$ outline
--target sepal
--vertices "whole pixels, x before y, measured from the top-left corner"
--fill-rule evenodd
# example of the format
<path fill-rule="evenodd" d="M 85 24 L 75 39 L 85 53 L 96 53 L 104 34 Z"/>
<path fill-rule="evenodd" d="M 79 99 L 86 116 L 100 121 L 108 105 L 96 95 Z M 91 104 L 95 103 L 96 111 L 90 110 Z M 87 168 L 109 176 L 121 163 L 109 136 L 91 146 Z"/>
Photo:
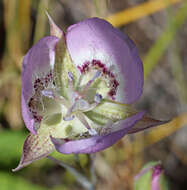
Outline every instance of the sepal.
<path fill-rule="evenodd" d="M 164 170 L 161 163 L 159 162 L 151 162 L 149 163 L 143 167 L 139 174 L 135 176 L 134 181 L 134 190 L 169 190 L 168 182 L 167 181 L 164 175 Z"/>
<path fill-rule="evenodd" d="M 49 137 L 50 136 L 45 134 L 40 134 L 34 135 L 31 133 L 26 139 L 24 143 L 22 156 L 19 164 L 16 168 L 11 171 L 17 171 L 35 161 L 47 156 L 54 150 L 54 146 Z"/>
<path fill-rule="evenodd" d="M 60 39 L 60 38 L 64 36 L 64 32 L 57 26 L 51 17 L 46 10 L 46 14 L 48 18 L 50 26 L 50 34 L 51 36 L 55 36 Z"/>

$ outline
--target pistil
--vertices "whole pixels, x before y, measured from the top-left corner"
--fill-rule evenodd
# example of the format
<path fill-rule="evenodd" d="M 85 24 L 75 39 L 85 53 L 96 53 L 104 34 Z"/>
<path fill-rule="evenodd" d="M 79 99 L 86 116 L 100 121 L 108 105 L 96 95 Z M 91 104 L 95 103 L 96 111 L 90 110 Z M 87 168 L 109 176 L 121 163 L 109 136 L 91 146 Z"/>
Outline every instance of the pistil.
<path fill-rule="evenodd" d="M 53 99 L 57 102 L 61 104 L 67 108 L 67 111 L 64 117 L 63 118 L 64 121 L 70 121 L 77 117 L 80 121 L 87 129 L 89 134 L 92 136 L 97 134 L 97 131 L 90 126 L 86 119 L 86 117 L 84 114 L 84 113 L 93 109 L 101 102 L 102 98 L 102 96 L 100 94 L 96 93 L 93 100 L 95 102 L 91 103 L 84 99 L 92 83 L 101 75 L 101 71 L 96 71 L 95 75 L 90 79 L 80 92 L 76 91 L 74 88 L 73 82 L 74 78 L 72 73 L 70 72 L 68 72 L 68 100 L 58 94 L 55 89 L 51 88 L 52 89 L 46 89 L 41 91 L 41 95 L 45 97 L 47 97 Z"/>

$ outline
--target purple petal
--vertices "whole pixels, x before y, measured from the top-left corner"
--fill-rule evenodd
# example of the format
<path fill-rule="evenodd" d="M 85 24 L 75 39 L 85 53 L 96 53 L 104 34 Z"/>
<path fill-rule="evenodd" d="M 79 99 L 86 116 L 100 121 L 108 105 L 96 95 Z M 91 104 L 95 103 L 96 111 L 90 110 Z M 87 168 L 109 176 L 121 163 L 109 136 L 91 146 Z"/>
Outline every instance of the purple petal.
<path fill-rule="evenodd" d="M 115 72 L 116 78 L 118 79 L 121 86 L 118 87 L 122 89 L 124 96 L 122 95 L 118 98 L 126 103 L 131 103 L 138 99 L 142 93 L 143 83 L 143 68 L 142 63 L 138 55 L 135 45 L 129 38 L 126 34 L 124 34 L 107 22 L 101 19 L 97 18 L 90 18 L 69 27 L 66 36 L 67 43 L 67 47 L 72 58 L 74 62 L 77 66 L 82 64 L 87 61 L 95 60 L 99 60 L 105 64 L 109 67 L 113 66 L 115 68 L 111 70 Z M 116 92 L 120 95 L 121 93 Z"/>
<path fill-rule="evenodd" d="M 34 121 L 28 109 L 27 103 L 30 98 L 33 94 L 34 90 L 33 86 L 33 82 L 36 77 L 41 77 L 41 76 L 46 74 L 47 73 L 53 68 L 54 64 L 55 51 L 55 46 L 58 40 L 58 38 L 54 37 L 50 36 L 52 37 L 47 37 L 43 38 L 35 45 L 31 48 L 24 58 L 23 62 L 22 75 L 22 115 L 27 128 L 33 133 L 35 134 L 34 127 Z"/>
<path fill-rule="evenodd" d="M 52 144 L 50 139 L 49 136 L 42 136 L 30 134 L 26 139 L 24 143 L 22 156 L 19 165 L 18 164 L 17 168 L 13 169 L 13 171 L 17 171 L 35 161 L 47 156 L 48 155 L 54 150 L 54 145 Z"/>
<path fill-rule="evenodd" d="M 162 121 L 151 118 L 145 115 L 144 115 L 142 119 L 137 122 L 129 131 L 128 133 L 130 133 L 128 134 L 134 133 L 147 129 L 147 128 L 156 127 L 156 126 L 164 124 L 170 121 L 171 120 L 166 121 Z"/>
<path fill-rule="evenodd" d="M 65 154 L 78 153 L 92 153 L 100 151 L 107 148 L 111 146 L 124 136 L 126 134 L 127 134 L 131 127 L 144 116 L 144 112 L 140 112 L 125 120 L 124 121 L 122 125 L 123 125 L 123 129 L 121 129 L 119 130 L 106 135 L 101 136 L 97 136 L 99 135 L 90 138 L 84 139 L 79 140 L 69 141 L 65 143 L 64 142 L 60 143 L 59 139 L 56 139 L 51 137 L 52 142 L 54 143 L 55 147 L 57 150 L 58 151 Z"/>

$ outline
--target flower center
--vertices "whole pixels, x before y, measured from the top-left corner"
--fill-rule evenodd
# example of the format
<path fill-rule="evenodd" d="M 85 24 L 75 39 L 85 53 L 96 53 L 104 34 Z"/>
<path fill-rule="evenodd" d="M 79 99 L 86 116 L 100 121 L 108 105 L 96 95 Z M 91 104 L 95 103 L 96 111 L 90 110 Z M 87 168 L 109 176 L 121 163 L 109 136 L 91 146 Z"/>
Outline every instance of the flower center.
<path fill-rule="evenodd" d="M 101 72 L 97 71 L 93 77 L 86 84 L 83 88 L 79 89 L 79 91 L 75 90 L 73 84 L 73 80 L 74 80 L 73 76 L 71 72 L 68 72 L 68 99 L 66 100 L 52 89 L 45 89 L 41 91 L 42 95 L 45 97 L 51 98 L 53 99 L 60 104 L 63 105 L 63 109 L 65 107 L 67 111 L 63 118 L 63 120 L 68 122 L 69 121 L 73 120 L 75 117 L 79 119 L 82 124 L 86 127 L 90 135 L 93 135 L 98 133 L 93 129 L 91 127 L 87 121 L 84 114 L 82 113 L 89 111 L 93 109 L 100 103 L 102 99 L 102 95 L 96 93 L 93 100 L 90 101 L 86 99 L 87 92 L 90 90 L 91 85 L 96 79 L 100 77 Z"/>
<path fill-rule="evenodd" d="M 107 69 L 106 66 L 99 61 L 95 60 L 91 62 L 85 62 L 82 66 L 77 68 L 81 71 L 81 76 L 75 86 L 75 80 L 71 72 L 66 73 L 68 77 L 67 98 L 65 98 L 59 93 L 57 88 L 53 81 L 53 76 L 51 71 L 48 75 L 42 78 L 37 78 L 34 83 L 34 95 L 30 99 L 28 103 L 29 108 L 37 124 L 44 120 L 50 115 L 54 115 L 54 111 L 53 107 L 55 108 L 55 112 L 62 114 L 63 122 L 72 123 L 76 117 L 85 128 L 87 130 L 88 134 L 92 136 L 97 134 L 97 132 L 90 123 L 85 113 L 90 111 L 97 107 L 101 103 L 102 99 L 107 98 L 114 99 L 116 92 L 117 88 L 119 84 L 112 72 Z"/>

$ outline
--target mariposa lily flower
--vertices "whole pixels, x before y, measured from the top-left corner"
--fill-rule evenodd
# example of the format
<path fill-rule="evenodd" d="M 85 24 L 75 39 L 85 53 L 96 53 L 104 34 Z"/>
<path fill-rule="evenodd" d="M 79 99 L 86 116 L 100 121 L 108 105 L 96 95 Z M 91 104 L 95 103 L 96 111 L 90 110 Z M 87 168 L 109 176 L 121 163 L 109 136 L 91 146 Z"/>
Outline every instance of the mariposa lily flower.
<path fill-rule="evenodd" d="M 23 118 L 26 126 L 31 132 L 25 141 L 21 160 L 18 166 L 14 171 L 18 170 L 34 161 L 45 157 L 55 150 L 63 154 L 94 153 L 102 150 L 112 145 L 126 134 L 136 132 L 149 127 L 162 124 L 163 122 L 152 119 L 146 116 L 144 111 L 139 112 L 133 109 L 131 105 L 139 98 L 142 93 L 143 83 L 143 67 L 135 45 L 128 36 L 124 34 L 104 20 L 97 18 L 90 18 L 69 27 L 66 33 L 59 29 L 49 16 L 51 35 L 43 38 L 32 47 L 25 56 L 23 61 L 22 80 L 22 97 L 21 101 Z"/>

